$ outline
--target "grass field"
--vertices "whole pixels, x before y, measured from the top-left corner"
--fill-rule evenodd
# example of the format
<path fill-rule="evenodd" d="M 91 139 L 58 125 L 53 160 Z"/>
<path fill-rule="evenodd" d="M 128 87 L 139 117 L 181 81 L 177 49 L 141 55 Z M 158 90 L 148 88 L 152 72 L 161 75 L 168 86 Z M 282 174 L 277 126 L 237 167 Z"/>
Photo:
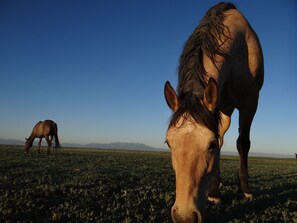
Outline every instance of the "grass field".
<path fill-rule="evenodd" d="M 0 146 L 0 222 L 170 222 L 170 209 L 173 204 L 175 196 L 175 180 L 169 152 L 148 152 L 84 149 L 62 149 L 50 156 L 45 155 L 46 149 L 42 150 L 43 154 L 37 155 L 36 148 L 32 148 L 26 157 L 21 147 Z M 206 222 L 297 222 L 297 162 L 293 159 L 249 158 L 250 172 L 250 182 L 255 197 L 251 200 L 245 200 L 236 195 L 237 187 L 237 179 L 236 174 L 238 158 L 234 156 L 222 156 L 221 161 L 221 172 L 224 186 L 222 190 L 224 204 L 219 206 L 210 203 L 207 211 Z"/>

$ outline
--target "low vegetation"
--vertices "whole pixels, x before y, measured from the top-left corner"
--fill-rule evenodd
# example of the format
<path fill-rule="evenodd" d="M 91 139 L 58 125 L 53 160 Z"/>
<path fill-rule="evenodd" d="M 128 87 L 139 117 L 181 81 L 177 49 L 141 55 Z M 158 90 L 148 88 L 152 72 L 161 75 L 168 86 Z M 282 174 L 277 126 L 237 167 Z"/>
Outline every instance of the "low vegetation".
<path fill-rule="evenodd" d="M 173 204 L 175 196 L 175 178 L 171 165 L 170 152 L 149 152 L 87 149 L 61 149 L 49 156 L 42 150 L 43 154 L 36 155 L 36 148 L 32 148 L 28 155 L 24 155 L 22 147 L 0 146 L 0 222 L 127 222 L 170 222 L 170 209 Z M 221 160 L 221 171 L 224 185 L 222 189 L 224 204 L 220 205 L 209 204 L 206 220 L 208 222 L 297 222 L 297 161 L 293 159 L 250 158 L 250 180 L 254 193 L 254 199 L 246 200 L 237 195 L 237 182 L 236 173 L 238 158 L 234 156 L 223 156 Z"/>

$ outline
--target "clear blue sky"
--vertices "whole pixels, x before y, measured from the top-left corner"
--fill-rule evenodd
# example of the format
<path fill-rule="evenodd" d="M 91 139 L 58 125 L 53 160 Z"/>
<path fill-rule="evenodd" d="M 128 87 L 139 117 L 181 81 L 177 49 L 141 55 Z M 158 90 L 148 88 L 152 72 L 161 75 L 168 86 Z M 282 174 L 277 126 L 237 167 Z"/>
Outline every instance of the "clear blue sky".
<path fill-rule="evenodd" d="M 58 122 L 60 141 L 78 143 L 140 142 L 151 146 L 165 148 L 164 144 L 165 134 L 171 113 L 166 104 L 163 94 L 163 87 L 166 80 L 170 80 L 174 87 L 177 83 L 177 73 L 178 61 L 183 45 L 207 10 L 219 1 L 202 1 L 117 0 L 88 1 L 64 0 L 24 1 L 0 0 L 0 138 L 13 139 L 23 139 L 29 135 L 34 124 L 39 120 L 50 119 Z M 233 1 L 246 17 L 258 34 L 263 48 L 265 59 L 265 82 L 261 94 L 258 110 L 252 128 L 252 151 L 287 154 L 297 153 L 297 43 L 297 2 L 293 0 L 254 1 Z M 235 142 L 237 135 L 237 116 L 235 112 L 232 125 L 225 139 L 225 150 L 236 151 Z"/>

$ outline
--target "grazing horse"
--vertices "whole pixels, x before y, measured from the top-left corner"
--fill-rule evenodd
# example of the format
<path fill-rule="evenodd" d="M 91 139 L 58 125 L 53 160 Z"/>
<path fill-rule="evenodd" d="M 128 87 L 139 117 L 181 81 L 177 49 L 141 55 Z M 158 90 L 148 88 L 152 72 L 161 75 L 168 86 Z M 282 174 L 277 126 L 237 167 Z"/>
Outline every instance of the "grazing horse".
<path fill-rule="evenodd" d="M 42 138 L 45 138 L 47 142 L 48 146 L 47 150 L 47 154 L 50 154 L 50 149 L 52 145 L 53 136 L 55 139 L 55 148 L 60 148 L 61 146 L 59 142 L 58 135 L 58 130 L 57 125 L 54 121 L 50 120 L 46 120 L 44 121 L 40 121 L 35 125 L 29 138 L 26 138 L 25 151 L 25 153 L 28 153 L 29 149 L 32 147 L 34 139 L 37 138 L 39 138 L 38 149 L 38 154 L 40 153 L 41 141 L 42 143 Z"/>
<path fill-rule="evenodd" d="M 171 211 L 171 215 L 174 222 L 202 222 L 206 211 L 207 199 L 217 203 L 221 201 L 219 190 L 220 180 L 220 169 L 219 165 L 220 151 L 223 144 L 223 138 L 230 125 L 231 116 L 235 108 L 239 110 L 239 136 L 237 140 L 237 149 L 240 157 L 238 173 L 239 183 L 239 191 L 247 198 L 251 198 L 252 194 L 248 182 L 248 155 L 250 147 L 250 127 L 257 108 L 259 93 L 264 81 L 264 69 L 262 51 L 258 37 L 244 16 L 230 3 L 219 3 L 208 10 L 206 14 L 187 41 L 180 58 L 177 94 L 167 80 L 164 89 L 165 98 L 168 105 L 173 112 L 166 135 L 166 142 L 171 150 L 172 158 L 172 165 L 175 172 L 176 182 L 176 199 Z"/>

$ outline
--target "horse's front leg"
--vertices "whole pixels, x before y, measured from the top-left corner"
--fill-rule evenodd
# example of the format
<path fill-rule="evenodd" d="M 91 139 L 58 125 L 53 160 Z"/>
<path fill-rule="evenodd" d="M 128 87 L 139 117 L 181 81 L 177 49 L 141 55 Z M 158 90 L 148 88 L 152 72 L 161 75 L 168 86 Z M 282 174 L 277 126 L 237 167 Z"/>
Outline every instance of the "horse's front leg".
<path fill-rule="evenodd" d="M 250 106 L 249 109 L 243 109 L 239 111 L 239 136 L 237 140 L 237 149 L 239 153 L 240 158 L 239 163 L 238 177 L 239 179 L 239 188 L 238 192 L 244 194 L 245 198 L 252 198 L 252 195 L 251 190 L 248 184 L 248 155 L 250 148 L 250 130 L 253 119 L 254 116 L 257 108 L 256 104 L 255 106 Z"/>
<path fill-rule="evenodd" d="M 208 200 L 216 204 L 220 204 L 222 201 L 221 195 L 219 189 L 221 183 L 220 174 L 220 170 L 218 170 L 212 178 L 209 187 Z"/>
<path fill-rule="evenodd" d="M 220 164 L 218 164 L 218 167 L 214 174 L 214 176 L 212 177 L 209 189 L 208 200 L 217 204 L 221 203 L 221 195 L 219 189 L 222 184 L 220 176 Z M 229 128 L 231 121 L 231 116 L 234 110 L 233 108 L 225 108 L 223 112 L 220 113 L 221 119 L 220 125 L 219 128 L 219 136 L 220 134 L 219 143 L 218 141 L 220 150 L 223 145 L 223 139 L 225 134 Z"/>

